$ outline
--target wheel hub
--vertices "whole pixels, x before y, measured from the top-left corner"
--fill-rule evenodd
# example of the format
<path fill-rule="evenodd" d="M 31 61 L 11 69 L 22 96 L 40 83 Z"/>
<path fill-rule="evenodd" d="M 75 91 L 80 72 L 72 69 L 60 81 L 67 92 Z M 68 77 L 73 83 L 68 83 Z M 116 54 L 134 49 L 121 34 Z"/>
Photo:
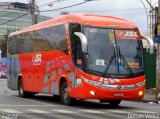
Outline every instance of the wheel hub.
<path fill-rule="evenodd" d="M 64 101 L 67 102 L 68 100 L 68 89 L 67 87 L 64 91 Z"/>

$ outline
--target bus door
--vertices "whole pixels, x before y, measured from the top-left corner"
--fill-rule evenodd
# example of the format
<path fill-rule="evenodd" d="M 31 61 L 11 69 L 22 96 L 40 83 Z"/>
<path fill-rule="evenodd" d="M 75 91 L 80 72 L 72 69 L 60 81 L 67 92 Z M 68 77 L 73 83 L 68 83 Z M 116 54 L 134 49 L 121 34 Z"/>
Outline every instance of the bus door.
<path fill-rule="evenodd" d="M 73 33 L 76 32 L 81 32 L 81 28 L 79 24 L 74 23 L 70 23 L 69 27 L 70 35 L 71 48 L 72 56 L 73 63 L 75 66 L 82 67 L 82 48 L 81 43 L 79 37 L 78 37 Z"/>
<path fill-rule="evenodd" d="M 77 77 L 73 80 L 76 80 L 73 82 L 75 82 L 74 86 L 76 87 L 77 78 L 80 78 L 80 76 L 78 72 L 79 69 L 83 69 L 83 64 L 82 66 L 83 62 L 82 53 L 82 48 L 80 38 L 75 35 L 74 32 L 80 32 L 81 30 L 81 29 L 80 25 L 75 23 L 72 23 L 69 25 L 70 37 L 71 52 L 72 58 L 72 62 L 74 66 L 76 72 L 75 73 L 75 77 Z M 77 94 L 76 92 L 77 88 L 75 88 L 74 93 L 75 97 Z"/>

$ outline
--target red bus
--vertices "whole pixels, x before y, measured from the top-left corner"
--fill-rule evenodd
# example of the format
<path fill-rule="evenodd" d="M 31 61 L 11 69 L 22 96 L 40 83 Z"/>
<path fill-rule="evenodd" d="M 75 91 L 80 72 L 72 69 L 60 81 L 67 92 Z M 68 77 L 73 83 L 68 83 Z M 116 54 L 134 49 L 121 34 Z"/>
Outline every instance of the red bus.
<path fill-rule="evenodd" d="M 8 76 L 7 74 L 8 82 L 8 87 L 13 90 L 18 90 L 20 97 L 24 97 L 33 96 L 34 94 L 41 93 L 51 94 L 56 97 L 60 97 L 61 102 L 66 105 L 71 105 L 75 99 L 80 99 L 84 100 L 89 99 L 97 99 L 101 102 L 107 102 L 110 104 L 115 106 L 120 104 L 121 100 L 139 100 L 144 97 L 145 79 L 143 61 L 143 55 L 142 38 L 136 25 L 124 19 L 110 16 L 104 16 L 88 14 L 68 14 L 49 20 L 40 23 L 10 34 L 8 41 L 8 54 L 7 52 L 8 59 L 7 66 Z M 145 39 L 150 39 L 144 36 Z"/>

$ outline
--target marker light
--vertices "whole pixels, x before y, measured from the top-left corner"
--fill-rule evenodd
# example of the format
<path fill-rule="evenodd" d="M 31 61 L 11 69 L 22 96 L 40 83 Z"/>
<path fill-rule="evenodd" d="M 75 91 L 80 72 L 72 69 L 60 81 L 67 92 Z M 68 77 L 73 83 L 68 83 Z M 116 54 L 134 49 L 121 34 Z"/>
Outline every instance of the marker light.
<path fill-rule="evenodd" d="M 143 95 L 143 91 L 139 91 L 139 96 L 142 96 Z"/>
<path fill-rule="evenodd" d="M 77 79 L 77 85 L 82 85 L 82 80 L 81 79 Z"/>
<path fill-rule="evenodd" d="M 95 96 L 97 94 L 93 91 L 90 91 L 90 94 Z"/>

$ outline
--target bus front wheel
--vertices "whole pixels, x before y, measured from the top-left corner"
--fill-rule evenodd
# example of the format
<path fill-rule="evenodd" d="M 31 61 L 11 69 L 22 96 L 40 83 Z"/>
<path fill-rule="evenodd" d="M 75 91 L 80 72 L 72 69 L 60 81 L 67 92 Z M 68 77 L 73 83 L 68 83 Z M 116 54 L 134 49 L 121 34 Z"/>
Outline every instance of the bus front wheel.
<path fill-rule="evenodd" d="M 109 100 L 109 105 L 116 107 L 117 106 L 121 103 L 121 100 L 111 100 L 110 102 Z"/>
<path fill-rule="evenodd" d="M 69 88 L 67 82 L 65 82 L 62 84 L 61 91 L 61 98 L 60 96 L 61 103 L 68 106 L 73 104 L 74 98 L 70 97 L 68 91 L 69 93 Z"/>

